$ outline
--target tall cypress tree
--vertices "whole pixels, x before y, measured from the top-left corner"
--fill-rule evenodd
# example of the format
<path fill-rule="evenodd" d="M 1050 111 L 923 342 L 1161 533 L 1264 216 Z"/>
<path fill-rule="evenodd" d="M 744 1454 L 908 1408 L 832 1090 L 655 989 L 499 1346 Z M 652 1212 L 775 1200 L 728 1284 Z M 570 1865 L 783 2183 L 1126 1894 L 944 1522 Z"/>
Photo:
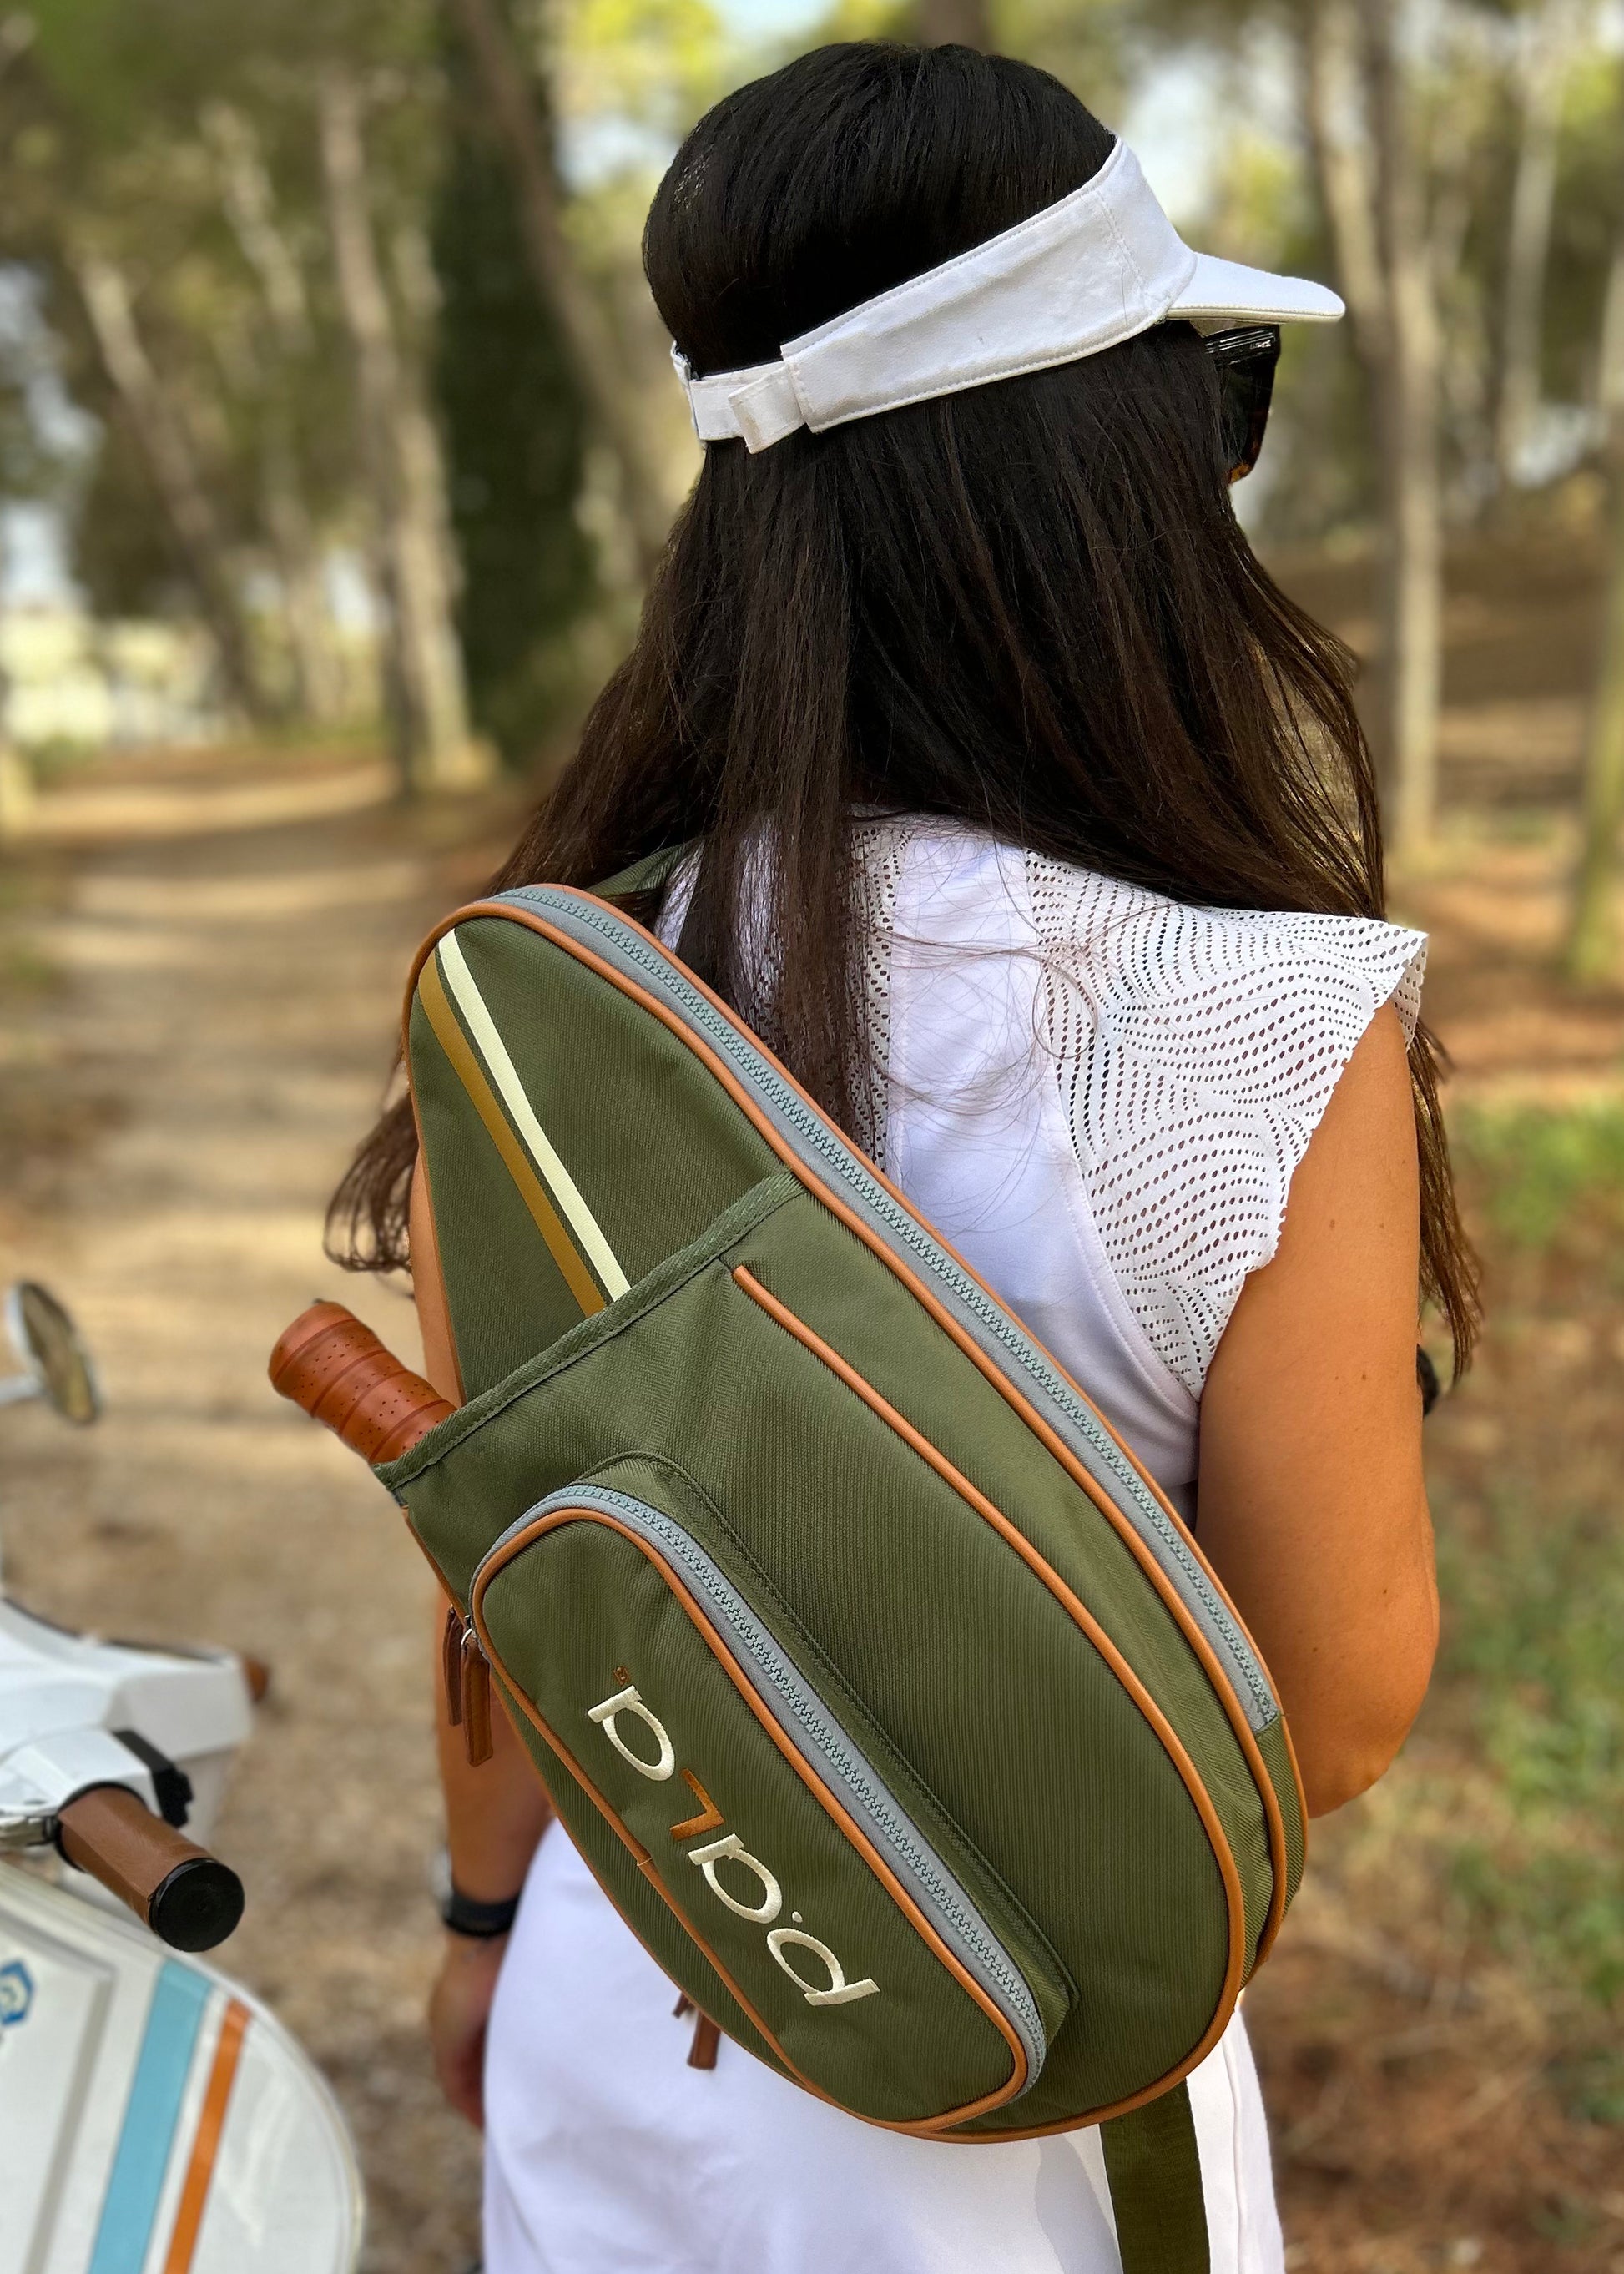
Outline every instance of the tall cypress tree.
<path fill-rule="evenodd" d="M 447 158 L 432 214 L 432 249 L 442 300 L 432 380 L 447 447 L 451 516 L 463 576 L 457 621 L 475 722 L 515 768 L 531 764 L 578 688 L 569 631 L 597 595 L 593 546 L 575 517 L 582 481 L 583 423 L 580 396 L 554 312 L 540 301 L 525 258 L 511 177 L 497 140 L 484 119 L 476 72 L 447 6 L 441 19 L 449 107 Z"/>

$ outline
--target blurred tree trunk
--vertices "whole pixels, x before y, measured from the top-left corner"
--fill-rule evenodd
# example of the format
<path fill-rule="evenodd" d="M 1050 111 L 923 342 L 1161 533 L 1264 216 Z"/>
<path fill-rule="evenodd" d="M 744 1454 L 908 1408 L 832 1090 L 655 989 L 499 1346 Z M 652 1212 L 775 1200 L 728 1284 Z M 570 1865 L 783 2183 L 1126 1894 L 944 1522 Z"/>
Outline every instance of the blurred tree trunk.
<path fill-rule="evenodd" d="M 1529 435 L 1539 403 L 1543 305 L 1555 202 L 1560 130 L 1563 99 L 1581 12 L 1555 0 L 1548 0 L 1525 22 L 1525 40 L 1517 77 L 1519 132 L 1507 247 L 1494 443 L 1496 474 L 1502 488 L 1513 481 L 1520 452 Z"/>
<path fill-rule="evenodd" d="M 543 303 L 555 312 L 575 368 L 587 415 L 618 470 L 620 502 L 645 579 L 661 555 L 669 530 L 669 517 L 635 399 L 623 375 L 624 359 L 603 311 L 580 275 L 562 225 L 561 200 L 545 119 L 531 93 L 530 71 L 500 0 L 455 0 L 455 9 L 515 184 L 527 255 Z"/>
<path fill-rule="evenodd" d="M 308 349 L 312 334 L 304 273 L 279 223 L 274 193 L 255 132 L 246 117 L 226 103 L 212 103 L 204 113 L 204 125 L 219 164 L 222 202 L 241 252 L 261 288 L 271 329 L 285 351 L 297 352 Z"/>
<path fill-rule="evenodd" d="M 241 112 L 218 102 L 206 110 L 203 124 L 219 167 L 222 204 L 243 258 L 259 287 L 268 341 L 283 369 L 271 368 L 264 388 L 261 489 L 266 523 L 281 583 L 298 712 L 319 726 L 336 720 L 343 711 L 343 679 L 327 593 L 320 541 L 312 514 L 284 373 L 295 369 L 312 347 L 304 273 L 278 222 L 274 193 L 254 131 Z"/>
<path fill-rule="evenodd" d="M 1608 272 L 1598 348 L 1594 390 L 1597 406 L 1608 421 L 1624 407 L 1624 234 L 1615 239 Z"/>
<path fill-rule="evenodd" d="M 266 723 L 273 711 L 260 681 L 224 537 L 197 459 L 193 440 L 173 394 L 160 380 L 138 328 L 126 277 L 113 260 L 83 252 L 71 257 L 72 273 L 102 365 L 150 475 L 177 549 L 215 645 L 229 701 L 252 724 Z"/>
<path fill-rule="evenodd" d="M 986 52 L 992 45 L 988 0 L 918 0 L 917 14 L 920 44 L 928 46 L 961 44 Z"/>
<path fill-rule="evenodd" d="M 1442 534 L 1439 445 L 1440 359 L 1425 173 L 1413 96 L 1401 51 L 1403 0 L 1310 0 L 1305 25 L 1304 86 L 1310 145 L 1371 401 L 1379 466 L 1381 528 L 1379 705 L 1376 740 L 1389 844 L 1400 856 L 1415 854 L 1430 838 L 1435 819 L 1437 733 L 1441 669 Z"/>
<path fill-rule="evenodd" d="M 1390 339 L 1380 403 L 1379 440 L 1382 462 L 1386 551 L 1381 629 L 1389 823 L 1392 847 L 1401 857 L 1418 850 L 1432 835 L 1436 815 L 1438 716 L 1441 695 L 1442 538 L 1440 463 L 1440 337 L 1430 255 L 1425 175 L 1414 102 L 1400 49 L 1402 0 L 1366 0 L 1365 28 L 1377 160 L 1378 230 L 1390 312 Z"/>
<path fill-rule="evenodd" d="M 1616 906 L 1620 832 L 1624 820 L 1624 232 L 1615 245 L 1604 320 L 1597 393 L 1608 423 L 1606 456 L 1612 537 L 1609 582 L 1604 612 L 1600 653 L 1588 727 L 1580 802 L 1580 845 L 1564 959 L 1568 975 L 1584 983 L 1607 980 L 1616 972 L 1619 945 Z"/>
<path fill-rule="evenodd" d="M 1581 840 L 1565 960 L 1569 976 L 1586 983 L 1607 980 L 1614 974 L 1618 952 L 1616 900 L 1619 837 L 1624 816 L 1624 438 L 1614 433 L 1611 472 L 1612 556 L 1604 620 L 1600 663 L 1588 726 L 1580 815 Z"/>
<path fill-rule="evenodd" d="M 375 507 L 386 619 L 385 700 L 403 788 L 415 793 L 466 786 L 483 772 L 470 734 L 439 508 L 443 493 L 436 437 L 402 368 L 394 320 L 379 261 L 369 199 L 358 94 L 352 74 L 336 64 L 323 72 L 319 95 L 322 166 L 339 295 L 354 357 L 362 448 Z"/>
<path fill-rule="evenodd" d="M 411 324 L 412 353 L 402 365 L 397 442 L 407 493 L 417 501 L 424 543 L 430 553 L 432 576 L 440 594 L 445 634 L 454 651 L 466 758 L 475 749 L 462 646 L 455 621 L 462 572 L 452 530 L 446 452 L 430 406 L 427 358 L 438 315 L 438 289 L 426 243 L 415 222 L 397 230 L 391 243 L 392 266 L 401 302 Z M 490 774 L 489 749 L 480 745 L 475 764 L 481 779 Z"/>
<path fill-rule="evenodd" d="M 1389 312 L 1378 233 L 1372 149 L 1362 113 L 1358 15 L 1350 0 L 1310 0 L 1305 24 L 1304 109 L 1314 170 L 1334 245 L 1341 288 L 1349 310 L 1357 356 L 1373 384 L 1388 351 Z"/>
<path fill-rule="evenodd" d="M 335 644 L 319 538 L 312 521 L 289 421 L 276 403 L 266 405 L 267 429 L 262 450 L 260 486 L 264 514 L 282 596 L 284 617 L 299 717 L 317 726 L 333 724 L 344 713 L 343 677 Z"/>

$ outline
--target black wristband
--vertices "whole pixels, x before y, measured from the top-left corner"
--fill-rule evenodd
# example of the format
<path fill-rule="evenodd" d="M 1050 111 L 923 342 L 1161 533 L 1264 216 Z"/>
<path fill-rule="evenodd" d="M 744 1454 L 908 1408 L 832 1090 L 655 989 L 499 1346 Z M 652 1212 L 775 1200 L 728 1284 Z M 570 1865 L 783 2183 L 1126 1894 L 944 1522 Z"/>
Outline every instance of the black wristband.
<path fill-rule="evenodd" d="M 440 1913 L 443 1924 L 453 1933 L 474 1939 L 494 1939 L 510 1931 L 520 1902 L 517 1895 L 498 1901 L 480 1901 L 463 1894 L 453 1884 L 441 1903 Z"/>

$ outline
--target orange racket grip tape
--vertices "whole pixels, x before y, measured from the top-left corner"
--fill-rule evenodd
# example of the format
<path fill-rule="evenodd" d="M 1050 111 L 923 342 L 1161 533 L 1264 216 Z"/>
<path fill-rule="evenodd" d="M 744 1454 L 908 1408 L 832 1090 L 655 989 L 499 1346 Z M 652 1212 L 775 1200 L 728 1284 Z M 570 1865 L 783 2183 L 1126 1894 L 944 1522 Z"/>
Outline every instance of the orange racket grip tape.
<path fill-rule="evenodd" d="M 323 1301 L 311 1306 L 285 1329 L 272 1352 L 268 1374 L 274 1389 L 335 1432 L 347 1446 L 375 1466 L 397 1459 L 456 1409 L 425 1380 L 392 1354 L 365 1324 L 342 1305 Z"/>

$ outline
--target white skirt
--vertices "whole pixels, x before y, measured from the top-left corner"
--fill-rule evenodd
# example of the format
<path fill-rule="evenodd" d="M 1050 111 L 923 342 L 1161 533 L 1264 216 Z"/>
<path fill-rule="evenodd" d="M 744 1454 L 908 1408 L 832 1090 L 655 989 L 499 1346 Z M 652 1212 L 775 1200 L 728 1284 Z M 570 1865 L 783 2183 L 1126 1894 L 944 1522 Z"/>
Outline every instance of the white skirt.
<path fill-rule="evenodd" d="M 1096 2131 L 973 2147 L 922 2141 L 865 2125 L 799 2090 L 724 2038 L 714 2071 L 687 2067 L 694 2017 L 675 2018 L 676 1992 L 598 1889 L 568 1838 L 555 1826 L 532 1864 L 498 1986 L 486 2052 L 485 2274 L 1121 2274 L 1101 2149 Z M 1212 2274 L 1283 2274 L 1262 2099 L 1239 2015 L 1190 2081 L 1210 2231 Z"/>

